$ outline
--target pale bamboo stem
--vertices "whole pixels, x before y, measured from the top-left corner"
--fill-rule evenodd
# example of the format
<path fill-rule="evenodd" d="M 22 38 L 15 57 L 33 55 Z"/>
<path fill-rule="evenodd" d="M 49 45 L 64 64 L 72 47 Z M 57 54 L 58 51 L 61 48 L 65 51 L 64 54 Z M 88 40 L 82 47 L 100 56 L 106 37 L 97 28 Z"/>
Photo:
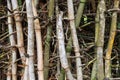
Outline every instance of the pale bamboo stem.
<path fill-rule="evenodd" d="M 75 54 L 76 56 L 80 56 L 79 48 L 80 50 L 79 45 L 79 44 L 78 40 L 75 26 L 74 15 L 73 2 L 72 0 L 67 0 L 68 8 L 68 17 L 70 21 L 70 25 L 71 31 L 72 35 L 71 33 L 72 37 L 73 43 Z M 76 62 L 77 76 L 77 80 L 83 80 L 82 67 L 81 59 L 79 58 L 80 57 L 76 58 Z"/>
<path fill-rule="evenodd" d="M 19 12 L 18 9 L 18 4 L 17 0 L 11 0 L 12 4 L 12 7 L 14 11 L 15 16 L 14 14 L 14 16 L 16 25 L 17 35 L 17 45 L 20 55 L 22 59 L 22 63 L 25 64 L 25 54 L 24 56 L 25 52 L 24 43 L 23 33 L 21 21 L 20 14 L 15 14 Z"/>
<path fill-rule="evenodd" d="M 38 80 L 44 80 L 44 76 L 43 65 L 43 52 L 42 43 L 41 30 L 39 19 L 35 19 L 34 21 L 35 31 L 36 37 L 36 41 L 37 45 L 36 43 L 37 47 L 37 64 L 38 66 L 37 65 L 38 71 Z M 37 11 L 35 7 L 34 0 L 32 0 L 32 5 L 34 17 L 35 15 L 37 17 L 38 16 Z"/>
<path fill-rule="evenodd" d="M 65 70 L 68 78 L 70 80 L 74 80 L 74 79 L 70 70 L 70 68 L 69 68 L 67 59 L 66 54 L 65 47 L 64 38 L 64 34 L 63 29 L 62 20 L 63 12 L 60 12 L 60 14 L 58 14 L 57 19 L 57 25 L 56 29 L 57 33 L 58 45 L 58 49 L 59 53 L 58 51 L 60 57 L 60 61 L 62 66 Z"/>
<path fill-rule="evenodd" d="M 12 70 L 11 68 L 12 72 L 12 80 L 17 80 L 17 74 L 16 76 L 17 70 L 17 65 L 15 61 L 16 61 L 17 57 L 17 55 L 16 48 L 12 48 L 11 52 L 12 50 Z M 8 22 L 9 34 L 12 34 L 14 32 L 13 29 L 13 20 L 11 16 L 8 17 Z M 10 35 L 10 38 L 9 36 L 11 46 L 15 46 L 16 44 L 14 35 Z M 10 0 L 7 0 L 7 6 L 10 11 L 11 9 L 11 7 Z M 11 15 L 9 11 L 8 10 L 8 15 Z"/>

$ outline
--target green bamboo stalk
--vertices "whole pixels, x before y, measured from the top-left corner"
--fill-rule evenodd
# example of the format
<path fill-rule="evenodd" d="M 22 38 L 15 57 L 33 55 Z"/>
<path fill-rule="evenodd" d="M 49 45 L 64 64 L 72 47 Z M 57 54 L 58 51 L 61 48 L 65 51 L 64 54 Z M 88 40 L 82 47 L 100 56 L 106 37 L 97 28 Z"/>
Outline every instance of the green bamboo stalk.
<path fill-rule="evenodd" d="M 80 0 L 80 2 L 76 16 L 75 21 L 76 28 L 78 28 L 81 21 L 82 16 L 83 14 L 84 8 L 86 1 L 87 0 Z"/>
<path fill-rule="evenodd" d="M 97 80 L 97 75 L 96 77 L 97 73 L 97 64 L 96 60 L 93 64 L 92 72 L 91 76 L 91 80 Z"/>
<path fill-rule="evenodd" d="M 22 0 L 18 0 L 18 5 L 21 6 L 22 4 Z"/>
<path fill-rule="evenodd" d="M 111 76 L 111 66 L 110 68 L 111 64 L 111 60 L 112 48 L 113 46 L 116 33 L 116 28 L 117 24 L 116 26 L 117 22 L 117 12 L 113 12 L 112 17 L 111 27 L 110 31 L 110 35 L 107 49 L 106 53 L 105 64 L 105 76 L 106 78 L 110 78 Z M 114 8 L 117 9 L 119 8 L 119 3 L 120 1 L 118 0 L 114 0 Z"/>
<path fill-rule="evenodd" d="M 95 26 L 95 46 L 97 46 L 97 42 L 99 30 L 100 25 L 99 24 L 99 20 L 100 22 L 99 17 L 99 10 L 97 9 L 96 17 L 95 18 L 95 23 L 96 21 Z M 93 65 L 91 77 L 91 80 L 97 80 L 97 61 L 95 61 Z M 95 53 L 97 53 L 96 47 L 95 49 Z"/>
<path fill-rule="evenodd" d="M 65 80 L 65 70 L 62 68 L 60 72 L 60 77 L 59 75 L 58 80 Z"/>
<path fill-rule="evenodd" d="M 44 56 L 44 79 L 47 80 L 48 80 L 49 66 L 49 61 L 50 47 L 51 36 L 52 30 L 52 26 L 50 23 L 49 26 L 47 28 L 47 32 L 45 42 Z M 48 7 L 48 16 L 51 21 L 54 14 L 54 0 L 49 0 Z"/>

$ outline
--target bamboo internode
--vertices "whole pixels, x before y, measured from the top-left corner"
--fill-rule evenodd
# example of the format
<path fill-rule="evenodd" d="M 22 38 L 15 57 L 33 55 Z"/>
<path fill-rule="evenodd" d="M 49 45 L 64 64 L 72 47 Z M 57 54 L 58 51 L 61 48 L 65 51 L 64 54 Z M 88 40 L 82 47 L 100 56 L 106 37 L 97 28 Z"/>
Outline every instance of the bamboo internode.
<path fill-rule="evenodd" d="M 119 10 L 120 0 L 0 0 L 0 80 L 112 80 L 117 79 L 119 80 L 120 74 L 120 34 L 119 36 L 120 28 L 120 15 L 119 17 L 120 8 Z"/>

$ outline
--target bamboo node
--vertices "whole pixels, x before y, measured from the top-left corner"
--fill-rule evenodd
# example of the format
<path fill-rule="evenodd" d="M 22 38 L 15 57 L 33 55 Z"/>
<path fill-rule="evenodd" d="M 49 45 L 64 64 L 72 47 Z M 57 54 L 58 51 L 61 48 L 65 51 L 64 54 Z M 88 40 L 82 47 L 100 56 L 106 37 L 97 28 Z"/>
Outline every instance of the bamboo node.
<path fill-rule="evenodd" d="M 37 71 L 45 71 L 43 69 L 41 70 L 37 69 Z"/>
<path fill-rule="evenodd" d="M 14 21 L 18 22 L 21 22 L 23 20 L 21 19 L 19 19 Z"/>
<path fill-rule="evenodd" d="M 14 23 L 10 22 L 5 24 L 8 24 L 6 25 L 12 24 Z"/>
<path fill-rule="evenodd" d="M 106 60 L 112 60 L 109 58 L 110 59 L 106 58 L 103 58 Z"/>
<path fill-rule="evenodd" d="M 39 19 L 39 17 L 38 16 L 34 16 L 34 20 Z"/>
<path fill-rule="evenodd" d="M 69 66 L 63 69 L 65 69 L 65 72 L 68 72 L 69 70 Z"/>
<path fill-rule="evenodd" d="M 74 18 L 72 19 L 72 18 L 67 20 L 71 21 L 76 20 Z"/>
<path fill-rule="evenodd" d="M 41 28 L 33 28 L 36 30 L 41 30 Z"/>
<path fill-rule="evenodd" d="M 34 56 L 35 55 L 24 54 L 26 58 L 29 58 Z"/>
<path fill-rule="evenodd" d="M 74 50 L 75 53 L 80 53 L 80 51 L 78 50 Z"/>
<path fill-rule="evenodd" d="M 11 73 L 8 73 L 5 75 L 10 76 L 11 76 Z"/>
<path fill-rule="evenodd" d="M 11 74 L 14 76 L 16 76 L 16 74 Z"/>
<path fill-rule="evenodd" d="M 25 46 L 20 45 L 16 45 L 17 48 L 21 48 Z"/>
<path fill-rule="evenodd" d="M 33 16 L 29 16 L 26 18 L 33 19 L 35 18 Z"/>

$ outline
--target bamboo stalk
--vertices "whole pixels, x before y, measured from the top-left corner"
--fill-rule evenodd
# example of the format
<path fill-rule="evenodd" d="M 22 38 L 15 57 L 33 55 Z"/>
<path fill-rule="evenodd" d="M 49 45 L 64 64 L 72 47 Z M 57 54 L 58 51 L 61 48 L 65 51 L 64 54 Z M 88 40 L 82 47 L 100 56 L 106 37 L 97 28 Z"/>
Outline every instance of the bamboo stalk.
<path fill-rule="evenodd" d="M 101 0 L 98 5 L 99 15 L 99 25 L 96 26 L 99 26 L 98 33 L 96 37 L 97 39 L 96 43 L 97 42 L 96 46 L 97 48 L 96 47 L 97 55 L 97 79 L 99 80 L 103 80 L 104 79 L 104 75 L 103 62 L 103 49 L 104 41 L 104 37 L 105 23 L 105 14 L 104 13 L 106 8 L 105 7 L 105 1 L 103 0 Z M 96 29 L 96 31 L 97 31 L 97 30 Z"/>
<path fill-rule="evenodd" d="M 12 48 L 11 52 L 12 50 L 12 70 L 11 68 L 12 72 L 12 80 L 17 80 L 17 74 L 16 76 L 17 70 L 17 65 L 15 61 L 16 61 L 17 57 L 17 55 L 16 48 Z M 9 34 L 12 34 L 14 32 L 13 29 L 13 21 L 12 17 L 9 16 L 8 18 L 8 22 Z M 9 37 L 11 46 L 15 46 L 16 44 L 14 35 L 10 35 Z M 11 7 L 10 0 L 7 0 L 7 6 L 10 11 L 11 9 Z M 8 15 L 10 15 L 10 12 L 8 10 Z"/>
<path fill-rule="evenodd" d="M 42 43 L 41 30 L 39 19 L 35 19 L 34 21 L 35 31 L 36 37 L 36 41 L 37 45 L 36 43 L 37 47 L 37 64 L 38 66 L 37 65 L 38 71 L 38 80 L 44 80 L 44 76 L 43 65 L 43 52 Z M 35 5 L 34 0 L 32 0 L 32 5 L 34 17 L 35 15 L 37 17 L 38 16 L 37 11 Z"/>
<path fill-rule="evenodd" d="M 76 28 L 78 28 L 81 21 L 81 20 L 83 13 L 84 8 L 86 1 L 87 0 L 80 0 L 79 6 L 77 12 L 76 16 L 75 21 Z"/>
<path fill-rule="evenodd" d="M 80 24 L 83 13 L 84 5 L 85 7 L 86 0 L 80 0 L 79 6 L 77 12 L 75 19 L 75 22 L 76 28 L 79 28 L 79 24 Z M 69 56 L 72 50 L 72 37 L 70 36 L 68 40 L 67 47 L 66 46 L 67 54 Z M 71 66 L 71 64 L 69 62 L 69 66 Z"/>
<path fill-rule="evenodd" d="M 44 56 L 44 79 L 47 80 L 48 80 L 48 79 L 49 73 L 48 75 L 49 71 L 49 61 L 50 47 L 51 36 L 52 30 L 52 26 L 50 23 L 47 28 L 47 32 L 45 42 Z M 49 0 L 48 7 L 48 17 L 51 19 L 49 20 L 53 20 L 54 10 L 54 0 Z"/>
<path fill-rule="evenodd" d="M 91 77 L 91 80 L 97 80 L 97 75 L 96 77 L 97 73 L 97 63 L 96 60 L 93 64 Z"/>
<path fill-rule="evenodd" d="M 60 74 L 58 78 L 58 80 L 65 80 L 65 70 L 62 68 L 60 72 Z"/>
<path fill-rule="evenodd" d="M 26 7 L 27 13 L 28 27 L 28 40 L 27 51 L 28 57 L 26 59 L 26 63 L 24 75 L 23 80 L 35 80 L 34 66 L 34 57 L 33 59 L 34 55 L 34 19 L 32 7 L 32 0 L 26 0 Z"/>
<path fill-rule="evenodd" d="M 11 66 L 9 66 L 7 72 L 7 80 L 12 80 L 11 75 Z"/>
<path fill-rule="evenodd" d="M 79 56 L 80 56 L 79 48 L 80 50 L 79 45 L 77 35 L 75 27 L 74 15 L 73 4 L 72 0 L 67 0 L 68 8 L 68 15 L 70 22 L 71 34 L 72 32 L 71 36 L 72 35 L 73 44 L 75 53 L 75 56 Z M 77 76 L 77 80 L 83 80 L 82 70 L 82 66 L 81 59 L 78 57 L 77 59 L 76 57 L 76 62 Z"/>
<path fill-rule="evenodd" d="M 37 8 L 40 0 L 34 0 L 35 7 Z"/>
<path fill-rule="evenodd" d="M 64 36 L 63 32 L 64 34 L 63 29 L 62 20 L 63 12 L 62 11 L 58 14 L 57 19 L 57 25 L 56 29 L 57 33 L 58 44 L 58 48 L 59 52 L 60 60 L 62 66 L 65 70 L 68 78 L 70 80 L 74 80 L 74 79 L 70 70 L 70 68 L 69 68 L 67 59 L 66 55 L 65 46 L 64 40 Z"/>
<path fill-rule="evenodd" d="M 113 12 L 112 17 L 111 27 L 110 31 L 110 35 L 107 49 L 106 53 L 105 64 L 105 76 L 106 78 L 110 78 L 111 76 L 111 70 L 110 65 L 111 67 L 111 60 L 112 48 L 113 46 L 116 33 L 117 19 L 117 12 Z M 114 0 L 114 7 L 115 9 L 119 8 L 119 3 L 120 1 L 118 0 Z"/>
<path fill-rule="evenodd" d="M 29 67 L 28 65 L 29 61 L 28 63 L 29 59 L 26 58 L 26 63 L 23 76 L 21 79 L 22 80 L 29 80 L 29 73 L 28 71 Z"/>
<path fill-rule="evenodd" d="M 24 56 L 25 52 L 24 43 L 23 33 L 21 21 L 20 14 L 15 14 L 19 12 L 18 9 L 18 4 L 17 0 L 11 0 L 12 4 L 12 7 L 14 11 L 15 16 L 14 14 L 14 16 L 16 25 L 17 35 L 17 46 L 22 60 L 22 63 L 25 64 L 25 54 Z"/>
<path fill-rule="evenodd" d="M 57 63 L 57 68 L 58 80 L 65 80 L 66 78 L 65 71 L 64 69 L 63 71 L 64 67 L 61 68 L 61 66 L 60 62 L 62 61 L 58 60 Z M 56 4 L 55 9 L 56 16 L 58 19 L 58 15 L 61 13 L 59 13 L 58 0 L 55 0 L 55 4 L 56 2 L 55 6 Z M 59 50 L 57 50 L 57 55 L 59 55 Z M 57 23 L 57 20 L 56 21 Z M 67 55 L 67 54 L 66 53 L 66 55 Z M 70 66 L 69 67 L 70 69 Z"/>
<path fill-rule="evenodd" d="M 96 12 L 95 23 L 96 21 L 95 26 L 95 46 L 98 46 L 97 45 L 97 40 L 99 36 L 98 36 L 100 24 L 99 26 L 99 20 L 100 22 L 99 17 L 99 11 L 97 7 L 97 14 Z M 97 62 L 96 60 L 93 64 L 92 72 L 91 76 L 91 80 L 97 80 Z M 95 53 L 97 53 L 97 52 L 96 48 L 98 47 L 95 48 Z M 98 7 L 99 7 L 99 6 L 98 5 Z"/>
<path fill-rule="evenodd" d="M 83 13 L 85 4 L 86 2 L 86 0 L 80 0 L 79 6 L 77 12 L 75 19 L 75 22 L 76 28 L 79 28 L 79 24 L 80 24 Z M 70 35 L 70 38 L 68 40 L 67 47 L 66 48 L 68 56 L 70 55 L 72 48 L 72 39 Z"/>

